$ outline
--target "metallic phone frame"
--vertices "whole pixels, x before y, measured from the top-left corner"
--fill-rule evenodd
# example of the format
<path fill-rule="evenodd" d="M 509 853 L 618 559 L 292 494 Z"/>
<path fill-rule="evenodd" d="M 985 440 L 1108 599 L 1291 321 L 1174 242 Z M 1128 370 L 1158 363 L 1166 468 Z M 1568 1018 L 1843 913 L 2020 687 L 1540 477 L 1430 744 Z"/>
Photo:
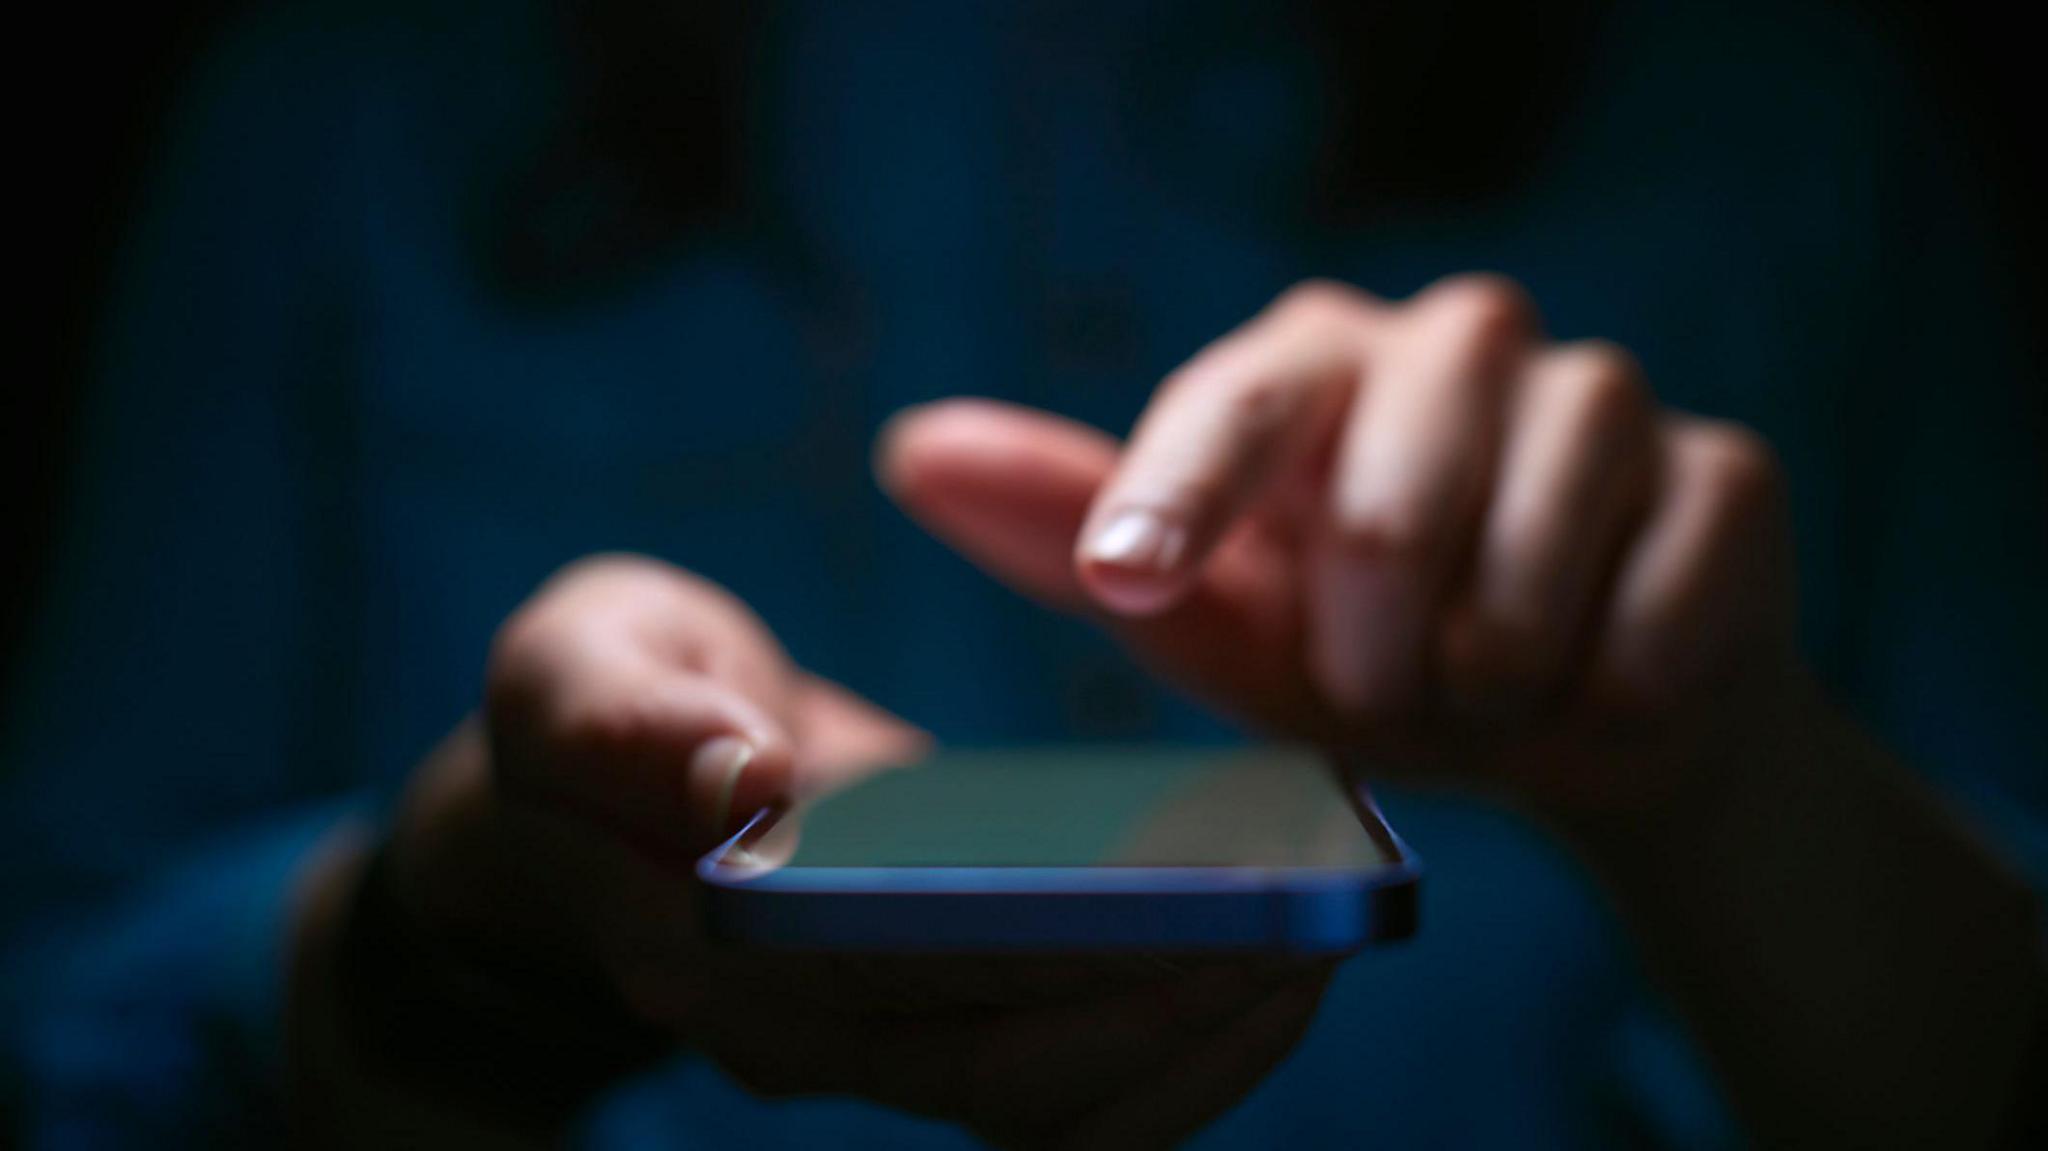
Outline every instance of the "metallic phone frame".
<path fill-rule="evenodd" d="M 716 942 L 773 950 L 920 953 L 1060 952 L 1240 952 L 1342 954 L 1409 937 L 1417 928 L 1421 862 L 1387 823 L 1368 793 L 1356 786 L 1346 789 L 1364 828 L 1386 852 L 1389 861 L 1369 868 L 1147 867 L 872 867 L 759 869 L 731 862 L 773 825 L 781 813 L 765 810 L 697 864 L 707 934 Z"/>

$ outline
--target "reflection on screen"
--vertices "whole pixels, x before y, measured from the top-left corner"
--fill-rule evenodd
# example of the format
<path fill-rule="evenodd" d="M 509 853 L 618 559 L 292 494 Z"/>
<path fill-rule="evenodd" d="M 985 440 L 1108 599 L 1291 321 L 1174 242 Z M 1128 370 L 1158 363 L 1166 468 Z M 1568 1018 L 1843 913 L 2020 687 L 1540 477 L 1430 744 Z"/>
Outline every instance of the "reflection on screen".
<path fill-rule="evenodd" d="M 785 860 L 788 867 L 1173 867 L 1366 868 L 1390 862 L 1395 854 L 1378 820 L 1354 805 L 1320 757 L 1287 748 L 1217 750 L 1060 749 L 941 753 L 918 765 L 884 770 L 847 789 L 809 802 L 756 846 L 757 858 Z"/>

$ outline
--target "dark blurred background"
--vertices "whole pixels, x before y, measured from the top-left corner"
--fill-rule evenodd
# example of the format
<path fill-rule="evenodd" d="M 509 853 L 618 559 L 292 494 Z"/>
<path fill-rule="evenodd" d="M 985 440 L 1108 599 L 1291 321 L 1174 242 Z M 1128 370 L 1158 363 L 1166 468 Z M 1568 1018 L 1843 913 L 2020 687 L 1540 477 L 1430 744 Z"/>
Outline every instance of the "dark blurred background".
<path fill-rule="evenodd" d="M 15 560 L 0 570 L 0 689 L 12 672 L 19 635 L 36 607 L 68 470 L 75 405 L 89 362 L 115 251 L 134 210 L 177 85 L 214 33 L 254 5 L 226 0 L 132 6 L 115 13 L 87 5 L 45 8 L 41 26 L 20 45 L 52 69 L 39 81 L 17 71 L 15 187 L 25 198 L 14 217 L 28 230 L 27 264 L 16 271 L 30 301 L 19 328 L 25 368 L 5 385 L 0 451 L 6 491 L 4 532 Z M 2001 241 L 1991 259 L 2029 318 L 2048 313 L 2048 280 L 2037 272 L 2048 260 L 2044 142 L 2036 106 L 2039 49 L 1993 6 L 1868 3 L 1859 6 L 1870 26 L 1905 49 L 1918 68 Z M 2048 326 L 2028 322 L 2033 381 L 2048 377 Z M 689 188 L 697 200 L 731 194 L 730 188 Z M 667 72 L 716 84 L 715 67 L 693 72 Z M 678 142 L 623 139 L 617 147 Z M 684 171 L 696 157 L 684 156 L 670 167 Z M 2028 388 L 2041 411 L 2042 389 Z"/>
<path fill-rule="evenodd" d="M 29 306 L 18 324 L 25 367 L 0 389 L 0 518 L 12 561 L 0 569 L 0 700 L 17 685 L 22 641 L 50 592 L 48 568 L 76 468 L 83 395 L 107 343 L 101 330 L 118 261 L 159 168 L 184 82 L 230 26 L 271 6 L 230 0 L 108 8 L 52 7 L 16 44 L 40 67 L 16 69 L 14 162 Z M 505 306 L 547 306 L 557 294 L 603 295 L 674 256 L 677 237 L 703 225 L 744 229 L 766 209 L 743 183 L 750 125 L 726 102 L 743 82 L 748 26 L 775 4 L 676 0 L 564 0 L 548 10 L 561 18 L 560 60 L 569 75 L 562 139 L 542 142 L 493 194 L 468 240 Z M 1305 0 L 1352 85 L 1344 108 L 1327 108 L 1336 146 L 1323 150 L 1303 215 L 1511 197 L 1573 92 L 1587 30 L 1603 0 L 1486 7 L 1491 34 L 1474 43 L 1456 22 L 1477 0 L 1402 3 Z M 2048 492 L 2048 316 L 2048 199 L 2032 41 L 1990 7 L 1874 2 L 1843 6 L 1908 69 L 1943 151 L 1926 164 L 1959 164 L 1963 210 L 1992 240 L 1979 256 L 2017 307 L 2026 358 L 2012 377 L 1986 381 L 2026 422 L 2014 431 L 2041 491 Z M 1049 325 L 1047 363 L 1080 362 L 1130 339 L 1129 302 L 1110 290 Z M 1132 704 L 1114 679 L 1075 677 L 1092 713 L 1077 727 L 1121 732 Z M 2038 544 L 2044 529 L 1993 507 L 1992 553 L 2021 536 Z M 1856 444 L 1857 480 L 1889 472 L 1882 439 Z M 1879 138 L 1915 165 L 1924 121 Z M 1361 137 L 1410 162 L 1375 171 Z M 314 741 L 350 719 L 343 690 L 326 727 L 311 725 Z M 2037 644 L 1992 670 L 2039 668 Z M 592 212 L 578 192 L 595 179 L 609 196 Z M 1744 27 L 1768 28 L 1778 10 L 1758 3 Z M 1936 620 L 1966 656 L 1973 632 Z M 1136 403 L 1150 384 L 1133 378 L 1118 403 Z M 1852 558 L 1839 586 L 1853 589 L 1866 570 Z M 1814 201 L 1779 213 L 1803 229 Z M 1930 377 L 1923 384 L 1938 405 L 1951 381 Z M 1919 533 L 1908 535 L 1915 550 L 1948 559 Z M 1929 497 L 1944 517 L 1955 507 L 1946 489 Z M 266 156 L 236 149 L 229 162 L 261 164 Z M 1892 132 L 1879 109 L 1856 121 Z M 1958 737 L 1950 754 L 1967 759 L 1977 745 Z M 2017 757 L 2031 759 L 2038 741 L 2019 740 Z M 1870 264 L 1832 261 L 1819 274 Z M 1784 162 L 1784 153 L 1766 150 L 1755 163 Z M 2040 588 L 2016 582 L 2019 595 L 2039 599 Z M 1167 100 L 1135 83 L 1140 99 Z M 1981 613 L 2003 628 L 2005 611 Z M 1864 514 L 1890 514 L 1874 499 Z M 1829 424 L 1830 437 L 1857 438 Z"/>

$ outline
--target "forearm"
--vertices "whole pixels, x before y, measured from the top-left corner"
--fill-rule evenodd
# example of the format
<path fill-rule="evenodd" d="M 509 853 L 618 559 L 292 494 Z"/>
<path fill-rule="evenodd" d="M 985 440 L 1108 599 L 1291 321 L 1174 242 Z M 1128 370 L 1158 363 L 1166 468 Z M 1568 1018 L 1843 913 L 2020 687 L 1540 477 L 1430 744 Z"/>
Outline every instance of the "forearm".
<path fill-rule="evenodd" d="M 336 836 L 308 871 L 295 933 L 289 1037 L 292 1066 L 292 1119 L 300 1140 L 320 1147 L 415 1145 L 506 1148 L 550 1145 L 558 1140 L 575 1116 L 611 1082 L 659 1057 L 668 1040 L 573 986 L 534 979 L 512 980 L 454 954 L 406 919 L 388 890 L 388 873 L 367 834 Z"/>
<path fill-rule="evenodd" d="M 1788 704 L 1766 733 L 1730 749 L 1729 764 L 1650 816 L 1565 821 L 1568 833 L 1612 894 L 1654 974 L 1683 1013 L 1752 1133 L 1772 1144 L 1982 1146 L 2000 1138 L 2021 1095 L 2021 1067 L 2044 1022 L 2044 967 L 2033 895 L 1923 785 L 1844 719 L 1816 702 Z"/>
<path fill-rule="evenodd" d="M 338 836 L 311 863 L 304 883 L 294 937 L 287 1035 L 289 1045 L 291 1121 L 297 1141 L 313 1147 L 340 1147 L 412 1144 L 455 1147 L 511 1147 L 547 1145 L 546 1133 L 514 1123 L 489 1121 L 395 1075 L 355 1041 L 341 989 L 339 951 L 355 895 L 372 853 L 361 829 Z"/>

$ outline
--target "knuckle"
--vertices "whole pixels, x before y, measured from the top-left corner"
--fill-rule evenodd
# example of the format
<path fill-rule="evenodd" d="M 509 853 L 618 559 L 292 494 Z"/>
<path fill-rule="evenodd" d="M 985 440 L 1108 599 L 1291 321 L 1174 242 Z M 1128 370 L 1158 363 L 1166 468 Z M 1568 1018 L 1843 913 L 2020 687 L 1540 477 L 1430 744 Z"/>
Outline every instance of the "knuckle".
<path fill-rule="evenodd" d="M 613 593 L 633 586 L 690 581 L 693 577 L 649 557 L 620 553 L 599 553 L 580 558 L 558 569 L 502 623 L 493 638 L 486 665 L 489 678 L 508 676 L 518 679 L 571 640 L 578 620 L 587 618 L 593 606 L 611 598 Z"/>
<path fill-rule="evenodd" d="M 1539 312 L 1530 294 L 1514 280 L 1494 273 L 1465 273 L 1440 280 L 1425 291 L 1419 301 L 1436 310 L 1461 338 L 1474 343 L 1492 344 L 1528 338 L 1540 328 Z"/>
<path fill-rule="evenodd" d="M 625 571 L 638 569 L 652 563 L 643 557 L 628 553 L 598 552 L 582 556 L 563 565 L 549 580 L 550 588 L 576 584 L 589 580 L 606 578 Z"/>
<path fill-rule="evenodd" d="M 1232 390 L 1225 403 L 1225 417 L 1245 442 L 1264 442 L 1278 435 L 1292 422 L 1302 394 L 1287 379 L 1263 374 Z"/>
<path fill-rule="evenodd" d="M 1542 514 L 1495 514 L 1486 529 L 1476 561 L 1492 578 L 1478 582 L 1484 608 L 1496 614 L 1542 618 L 1539 597 L 1554 590 L 1552 583 L 1563 556 L 1565 538 L 1562 531 L 1564 516 L 1555 510 Z"/>
<path fill-rule="evenodd" d="M 1605 341 L 1582 341 L 1559 351 L 1563 359 L 1561 375 L 1576 392 L 1583 417 L 1598 430 L 1620 432 L 1647 427 L 1655 410 L 1638 360 L 1626 349 Z"/>
<path fill-rule="evenodd" d="M 1360 290 L 1342 282 L 1323 278 L 1314 278 L 1299 282 L 1285 290 L 1274 302 L 1270 309 L 1276 316 L 1311 324 L 1349 323 L 1359 317 L 1366 308 L 1368 298 Z"/>
<path fill-rule="evenodd" d="M 1338 514 L 1328 526 L 1329 546 L 1345 561 L 1397 567 L 1423 568 L 1434 553 L 1434 540 L 1425 517 L 1393 510 L 1376 510 L 1369 512 Z"/>
<path fill-rule="evenodd" d="M 1541 690 L 1563 659 L 1564 636 L 1545 613 L 1509 610 L 1491 605 L 1475 608 L 1448 637 L 1440 652 L 1447 676 L 1474 693 L 1528 695 Z"/>
<path fill-rule="evenodd" d="M 628 552 L 600 552 L 583 556 L 566 564 L 550 577 L 536 598 L 543 601 L 557 600 L 572 601 L 605 589 L 691 578 L 686 573 L 654 557 Z"/>
<path fill-rule="evenodd" d="M 1746 520 L 1769 513 L 1777 504 L 1782 486 L 1781 472 L 1774 452 L 1763 438 L 1748 428 L 1728 423 L 1717 423 L 1700 430 L 1694 447 L 1699 478 L 1717 511 L 1725 518 Z"/>
<path fill-rule="evenodd" d="M 1217 355 L 1217 345 L 1213 345 L 1186 363 L 1166 375 L 1155 388 L 1149 402 L 1147 416 L 1151 409 L 1178 403 L 1195 387 L 1204 376 L 1203 368 Z"/>

